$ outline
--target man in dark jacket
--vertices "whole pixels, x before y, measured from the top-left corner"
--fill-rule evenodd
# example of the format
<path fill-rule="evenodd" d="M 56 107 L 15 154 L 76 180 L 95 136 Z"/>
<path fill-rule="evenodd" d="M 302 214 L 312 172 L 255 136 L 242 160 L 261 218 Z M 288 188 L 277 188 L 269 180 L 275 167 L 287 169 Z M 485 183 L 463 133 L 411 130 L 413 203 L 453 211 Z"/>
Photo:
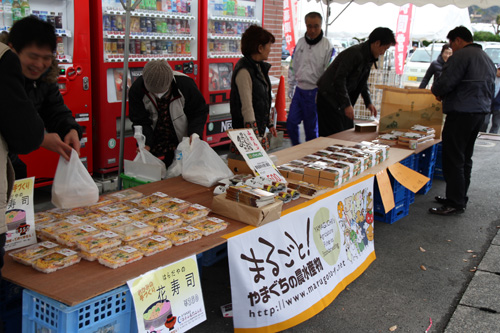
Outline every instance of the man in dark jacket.
<path fill-rule="evenodd" d="M 170 65 L 164 60 L 154 60 L 147 63 L 141 76 L 131 86 L 129 97 L 129 116 L 134 125 L 141 125 L 146 139 L 146 149 L 158 157 L 162 157 L 167 167 L 172 163 L 175 150 L 184 137 L 188 137 L 195 133 L 202 137 L 208 114 L 208 107 L 202 94 L 198 89 L 194 80 L 184 74 L 172 71 Z"/>
<path fill-rule="evenodd" d="M 449 32 L 447 37 L 454 53 L 445 64 L 441 75 L 431 88 L 432 93 L 443 102 L 443 112 L 447 114 L 442 135 L 442 155 L 443 173 L 446 183 L 446 197 L 436 196 L 435 200 L 443 206 L 429 209 L 430 213 L 440 215 L 450 215 L 464 213 L 468 200 L 467 193 L 470 183 L 474 145 L 481 126 L 490 110 L 494 92 L 494 85 L 496 69 L 492 61 L 479 45 L 474 43 L 471 32 L 463 26 L 459 26 Z"/>
<path fill-rule="evenodd" d="M 5 221 L 5 214 L 7 205 L 13 185 L 14 179 L 13 169 L 8 158 L 8 152 L 26 154 L 38 148 L 42 142 L 44 135 L 44 128 L 42 120 L 29 100 L 24 89 L 24 79 L 22 75 L 19 60 L 15 54 L 4 44 L 0 43 L 0 99 L 2 103 L 0 110 L 0 285 L 1 283 L 1 269 L 3 265 L 4 248 L 6 240 L 7 227 Z"/>
<path fill-rule="evenodd" d="M 13 52 L 18 55 L 25 80 L 25 89 L 29 99 L 33 104 L 44 122 L 46 132 L 41 146 L 57 153 L 69 161 L 71 154 L 71 150 L 75 149 L 79 154 L 82 130 L 65 104 L 57 85 L 57 80 L 51 77 L 50 73 L 53 68 L 54 55 L 56 48 L 56 37 L 54 27 L 47 22 L 42 21 L 31 15 L 15 23 L 9 32 L 8 44 Z M 14 155 L 10 155 L 13 160 L 17 179 L 26 177 L 26 169 L 24 163 Z"/>
<path fill-rule="evenodd" d="M 379 56 L 384 54 L 388 48 L 396 43 L 394 35 L 390 29 L 379 27 L 372 31 L 369 37 L 368 41 L 351 47 L 341 52 L 330 65 L 318 81 L 318 98 L 317 102 L 318 122 L 319 136 L 326 136 L 352 128 L 354 125 L 354 106 L 360 94 L 362 95 L 366 106 L 373 116 L 377 116 L 377 111 L 371 100 L 370 94 L 367 83 L 370 73 L 371 68 L 376 62 Z"/>
<path fill-rule="evenodd" d="M 433 76 L 434 76 L 434 82 L 438 79 L 441 74 L 443 65 L 447 62 L 448 58 L 452 55 L 452 50 L 449 44 L 447 42 L 442 48 L 440 54 L 436 60 L 432 61 L 424 76 L 420 85 L 419 86 L 420 89 L 425 89 Z"/>

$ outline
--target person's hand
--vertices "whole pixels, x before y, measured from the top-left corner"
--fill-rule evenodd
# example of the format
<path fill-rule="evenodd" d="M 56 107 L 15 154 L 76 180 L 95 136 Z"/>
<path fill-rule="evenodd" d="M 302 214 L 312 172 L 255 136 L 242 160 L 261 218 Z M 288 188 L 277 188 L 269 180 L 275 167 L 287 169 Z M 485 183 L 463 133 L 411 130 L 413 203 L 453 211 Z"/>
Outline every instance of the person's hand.
<path fill-rule="evenodd" d="M 80 157 L 80 153 L 81 143 L 78 134 L 78 132 L 74 129 L 73 129 L 69 131 L 64 138 L 64 143 L 65 143 L 74 149 L 78 154 Z"/>
<path fill-rule="evenodd" d="M 41 147 L 57 153 L 62 156 L 62 157 L 68 161 L 70 160 L 71 152 L 73 148 L 69 145 L 62 141 L 57 133 L 45 133 L 43 141 Z"/>
<path fill-rule="evenodd" d="M 289 99 L 293 99 L 294 91 L 295 89 L 292 87 L 291 86 L 288 90 L 288 95 Z"/>
<path fill-rule="evenodd" d="M 277 137 L 277 131 L 275 127 L 273 126 L 269 128 L 269 132 L 273 135 L 271 136 Z"/>
<path fill-rule="evenodd" d="M 345 113 L 346 117 L 347 117 L 352 120 L 354 119 L 354 110 L 352 106 L 349 106 L 345 108 Z"/>
<path fill-rule="evenodd" d="M 376 107 L 372 104 L 371 103 L 368 107 L 368 110 L 371 112 L 372 116 L 376 118 L 377 116 L 377 111 Z"/>

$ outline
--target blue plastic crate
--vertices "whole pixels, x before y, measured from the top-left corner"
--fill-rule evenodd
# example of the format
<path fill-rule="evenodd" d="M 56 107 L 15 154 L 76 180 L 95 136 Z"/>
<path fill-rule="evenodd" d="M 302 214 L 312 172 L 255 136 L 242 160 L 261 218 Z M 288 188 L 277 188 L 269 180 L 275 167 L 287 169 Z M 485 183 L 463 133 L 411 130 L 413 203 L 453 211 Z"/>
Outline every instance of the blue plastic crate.
<path fill-rule="evenodd" d="M 424 194 L 424 195 L 428 193 L 432 186 L 432 179 L 433 179 L 431 175 L 429 182 L 421 188 L 418 192 L 418 194 Z"/>
<path fill-rule="evenodd" d="M 211 249 L 207 251 L 203 252 L 201 262 L 203 267 L 204 266 L 210 266 L 223 259 L 227 257 L 227 243 L 224 243 Z"/>
<path fill-rule="evenodd" d="M 387 223 L 392 224 L 409 214 L 409 207 L 410 201 L 409 197 L 406 199 L 396 203 L 393 209 L 386 213 L 384 212 L 383 207 L 379 207 L 375 206 L 374 209 L 374 220 Z"/>
<path fill-rule="evenodd" d="M 132 296 L 127 286 L 123 286 L 93 298 L 75 306 L 71 307 L 52 299 L 27 289 L 23 291 L 22 331 L 27 333 L 30 332 L 58 332 L 62 333 L 83 332 L 135 332 L 137 329 Z"/>

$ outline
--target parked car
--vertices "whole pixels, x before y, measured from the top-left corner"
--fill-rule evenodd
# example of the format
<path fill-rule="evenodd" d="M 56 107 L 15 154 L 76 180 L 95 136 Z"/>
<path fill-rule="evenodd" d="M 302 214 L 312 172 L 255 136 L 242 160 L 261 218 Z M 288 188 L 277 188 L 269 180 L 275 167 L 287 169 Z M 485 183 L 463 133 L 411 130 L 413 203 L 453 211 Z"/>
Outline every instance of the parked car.
<path fill-rule="evenodd" d="M 283 37 L 282 42 L 282 48 L 281 59 L 283 60 L 287 60 L 287 58 L 291 56 L 291 55 L 287 48 L 286 40 Z"/>
<path fill-rule="evenodd" d="M 488 55 L 496 65 L 500 65 L 500 44 L 488 44 L 485 46 L 483 46 L 483 49 Z"/>
<path fill-rule="evenodd" d="M 442 43 L 436 43 L 429 46 L 421 48 L 417 48 L 406 62 L 403 73 L 402 82 L 403 87 L 416 87 L 418 88 L 424 76 L 432 61 L 436 60 L 441 51 L 441 49 L 444 44 Z M 433 78 L 432 77 L 429 84 L 431 86 Z"/>

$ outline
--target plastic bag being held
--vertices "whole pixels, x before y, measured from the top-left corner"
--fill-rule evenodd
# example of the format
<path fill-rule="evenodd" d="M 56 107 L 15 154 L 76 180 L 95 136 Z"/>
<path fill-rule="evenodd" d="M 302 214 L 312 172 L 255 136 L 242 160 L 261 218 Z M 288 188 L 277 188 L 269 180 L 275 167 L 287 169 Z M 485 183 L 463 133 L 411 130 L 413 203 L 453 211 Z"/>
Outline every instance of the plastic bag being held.
<path fill-rule="evenodd" d="M 217 153 L 209 146 L 207 142 L 201 140 L 198 135 L 194 134 L 190 145 L 189 154 L 183 154 L 182 159 L 182 176 L 185 180 L 204 186 L 209 187 L 215 185 L 219 180 L 233 176 L 232 172 Z"/>
<path fill-rule="evenodd" d="M 90 205 L 95 203 L 98 201 L 99 193 L 98 187 L 81 161 L 76 151 L 73 149 L 71 153 L 71 157 L 69 162 L 67 161 L 61 156 L 58 163 L 52 187 L 52 203 L 59 208 L 72 208 Z"/>
<path fill-rule="evenodd" d="M 167 170 L 166 176 L 167 180 L 169 178 L 180 176 L 182 173 L 182 160 L 189 155 L 190 149 L 190 137 L 184 137 L 177 147 L 175 152 L 175 156 L 172 163 Z"/>
<path fill-rule="evenodd" d="M 161 169 L 161 179 L 166 179 L 167 170 L 164 162 L 155 156 L 149 151 L 145 147 L 145 137 L 142 133 L 142 126 L 134 126 L 135 131 L 134 136 L 138 143 L 139 151 L 135 158 L 134 157 L 134 162 L 141 162 L 144 164 L 153 165 L 158 165 Z"/>

